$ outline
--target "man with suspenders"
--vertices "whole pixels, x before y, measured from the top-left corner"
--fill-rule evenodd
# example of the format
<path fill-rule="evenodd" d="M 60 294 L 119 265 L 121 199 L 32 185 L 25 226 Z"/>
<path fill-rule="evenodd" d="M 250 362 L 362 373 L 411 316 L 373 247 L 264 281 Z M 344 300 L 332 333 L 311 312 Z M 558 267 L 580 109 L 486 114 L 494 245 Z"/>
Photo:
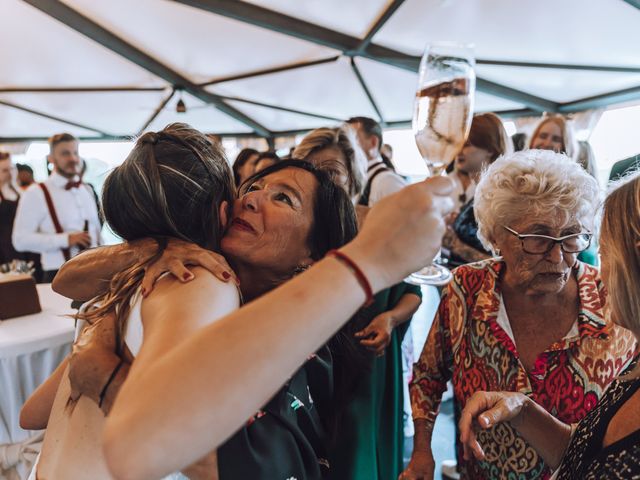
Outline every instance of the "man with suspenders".
<path fill-rule="evenodd" d="M 368 167 L 367 174 L 368 182 L 358 204 L 371 207 L 381 199 L 400 190 L 406 185 L 405 181 L 390 168 L 388 164 L 383 158 L 380 152 L 380 148 L 383 144 L 382 139 L 382 130 L 377 121 L 367 117 L 352 117 L 347 122 L 356 130 L 358 141 L 368 160 Z"/>
<path fill-rule="evenodd" d="M 84 249 L 99 245 L 101 228 L 96 201 L 90 188 L 81 182 L 80 175 L 83 162 L 78 155 L 78 140 L 70 134 L 65 133 L 55 135 L 49 139 L 50 153 L 48 159 L 53 166 L 53 172 L 45 182 L 34 184 L 24 192 L 18 205 L 12 237 L 14 247 L 19 251 L 34 251 L 42 254 L 43 279 L 46 284 L 51 281 L 63 263 Z"/>

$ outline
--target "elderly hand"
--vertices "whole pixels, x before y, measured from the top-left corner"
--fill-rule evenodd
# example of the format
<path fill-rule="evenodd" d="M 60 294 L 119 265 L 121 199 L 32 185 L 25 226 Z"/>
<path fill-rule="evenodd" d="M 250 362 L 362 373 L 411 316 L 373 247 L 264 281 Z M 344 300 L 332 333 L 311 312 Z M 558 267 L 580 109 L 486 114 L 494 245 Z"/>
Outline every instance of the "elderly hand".
<path fill-rule="evenodd" d="M 359 235 L 349 244 L 342 249 L 363 271 L 376 292 L 399 282 L 410 273 L 431 262 L 440 248 L 445 228 L 444 218 L 453 208 L 453 203 L 449 195 L 453 187 L 451 180 L 445 177 L 433 177 L 425 181 L 410 185 L 378 202 L 370 211 Z"/>
<path fill-rule="evenodd" d="M 373 352 L 378 356 L 383 355 L 391 340 L 391 335 L 395 326 L 396 321 L 390 310 L 382 313 L 377 316 L 362 330 L 354 334 L 355 338 L 360 338 L 360 344 L 364 347 Z"/>
<path fill-rule="evenodd" d="M 100 395 L 115 368 L 120 363 L 120 358 L 116 353 L 116 317 L 112 314 L 104 317 L 99 321 L 85 327 L 73 346 L 69 361 L 69 376 L 71 387 L 71 397 L 75 402 L 82 394 L 88 397 L 98 404 L 100 400 Z"/>
<path fill-rule="evenodd" d="M 407 468 L 399 475 L 398 480 L 433 480 L 434 476 L 435 463 L 431 451 L 416 451 L 414 450 Z"/>
<path fill-rule="evenodd" d="M 194 278 L 193 273 L 185 267 L 188 265 L 201 266 L 209 271 L 220 280 L 227 282 L 232 279 L 239 285 L 239 281 L 223 256 L 202 248 L 194 244 L 179 239 L 169 238 L 167 246 L 160 259 L 147 267 L 141 286 L 143 296 L 147 296 L 153 289 L 155 282 L 162 274 L 169 272 L 181 282 L 186 283 Z"/>
<path fill-rule="evenodd" d="M 461 442 L 463 446 L 465 459 L 470 460 L 472 455 L 479 460 L 483 460 L 485 456 L 484 451 L 477 440 L 474 428 L 478 426 L 483 429 L 487 429 L 499 423 L 516 420 L 523 411 L 524 406 L 531 400 L 522 393 L 514 392 L 476 392 L 467 402 L 461 414 L 459 425 Z"/>

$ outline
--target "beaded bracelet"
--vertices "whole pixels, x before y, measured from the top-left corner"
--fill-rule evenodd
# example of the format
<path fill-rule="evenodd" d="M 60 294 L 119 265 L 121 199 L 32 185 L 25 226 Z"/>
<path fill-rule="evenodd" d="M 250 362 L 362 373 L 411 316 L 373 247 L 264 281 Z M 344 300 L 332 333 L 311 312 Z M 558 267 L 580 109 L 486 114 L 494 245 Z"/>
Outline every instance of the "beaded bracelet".
<path fill-rule="evenodd" d="M 363 306 L 366 307 L 370 306 L 374 301 L 374 296 L 372 287 L 365 275 L 356 263 L 343 252 L 334 249 L 328 252 L 327 256 L 331 255 L 332 256 L 347 266 L 354 274 L 358 282 L 364 290 L 366 296 L 366 300 Z"/>

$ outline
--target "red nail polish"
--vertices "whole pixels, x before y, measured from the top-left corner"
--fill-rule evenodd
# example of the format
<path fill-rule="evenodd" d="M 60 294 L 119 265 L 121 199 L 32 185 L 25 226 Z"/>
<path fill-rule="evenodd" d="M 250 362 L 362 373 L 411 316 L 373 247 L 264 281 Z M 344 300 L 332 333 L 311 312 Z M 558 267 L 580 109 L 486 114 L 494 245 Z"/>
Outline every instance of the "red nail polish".
<path fill-rule="evenodd" d="M 229 272 L 225 271 L 223 271 L 222 274 L 223 278 L 226 280 L 230 279 L 231 276 Z"/>
<path fill-rule="evenodd" d="M 186 281 L 191 279 L 192 277 L 191 273 L 184 273 L 183 276 L 183 280 L 185 280 Z"/>

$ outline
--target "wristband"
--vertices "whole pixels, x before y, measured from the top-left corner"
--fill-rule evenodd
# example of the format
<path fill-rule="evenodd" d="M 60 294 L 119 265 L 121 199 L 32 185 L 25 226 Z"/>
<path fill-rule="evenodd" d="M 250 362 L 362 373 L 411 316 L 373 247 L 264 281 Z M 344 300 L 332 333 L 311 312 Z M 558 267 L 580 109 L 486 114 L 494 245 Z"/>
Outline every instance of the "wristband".
<path fill-rule="evenodd" d="M 354 261 L 341 251 L 335 249 L 328 252 L 326 256 L 331 255 L 349 268 L 354 274 L 358 282 L 365 292 L 366 300 L 363 306 L 366 307 L 370 306 L 374 301 L 373 291 L 370 283 L 360 268 Z"/>
<path fill-rule="evenodd" d="M 104 386 L 100 394 L 98 406 L 101 408 L 109 386 L 112 382 L 121 368 L 124 362 L 124 360 L 120 359 L 119 363 L 117 365 L 114 369 L 105 385 Z"/>

